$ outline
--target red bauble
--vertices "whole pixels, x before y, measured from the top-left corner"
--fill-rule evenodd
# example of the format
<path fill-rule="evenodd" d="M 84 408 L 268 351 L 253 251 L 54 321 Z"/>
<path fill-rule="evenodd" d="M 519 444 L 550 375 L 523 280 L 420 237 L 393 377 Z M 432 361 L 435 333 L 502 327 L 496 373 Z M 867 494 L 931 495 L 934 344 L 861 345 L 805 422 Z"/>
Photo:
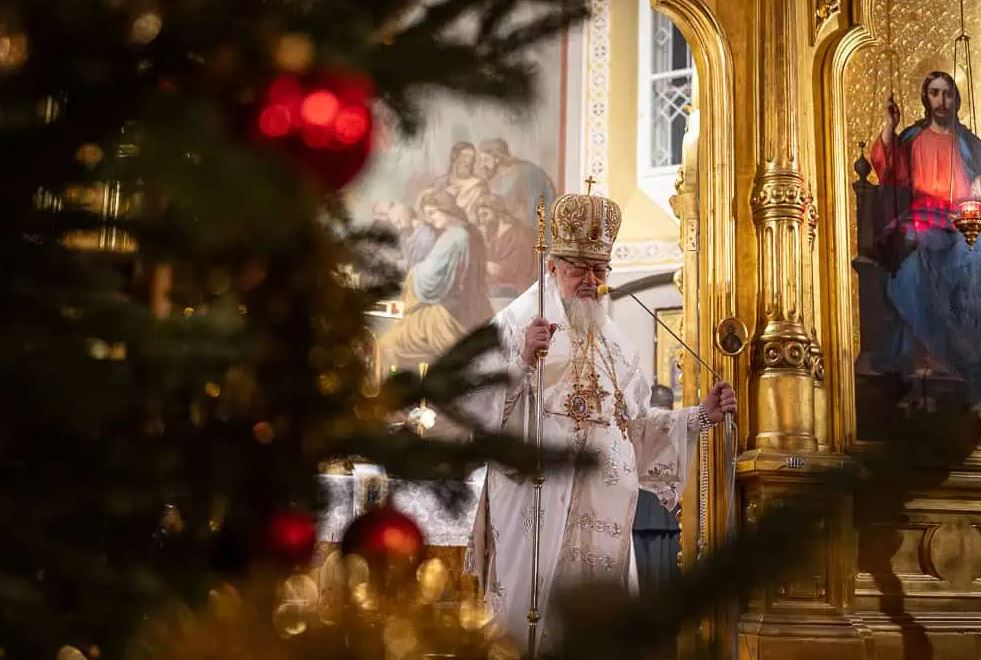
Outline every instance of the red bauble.
<path fill-rule="evenodd" d="M 364 77 L 351 74 L 326 73 L 302 78 L 282 76 L 271 83 L 259 107 L 255 123 L 259 139 L 298 164 L 307 175 L 331 190 L 338 190 L 353 179 L 362 169 L 372 150 L 373 119 L 370 106 L 374 92 L 373 85 Z"/>
<path fill-rule="evenodd" d="M 416 523 L 410 517 L 387 505 L 373 509 L 354 520 L 344 533 L 341 548 L 344 555 L 355 554 L 360 556 L 368 562 L 373 577 L 388 581 L 389 577 L 413 574 L 421 559 L 424 546 L 424 537 Z"/>
<path fill-rule="evenodd" d="M 290 567 L 308 564 L 312 557 L 316 542 L 316 520 L 307 513 L 296 511 L 282 511 L 274 514 L 270 519 L 268 527 L 268 538 L 271 551 L 276 558 Z"/>

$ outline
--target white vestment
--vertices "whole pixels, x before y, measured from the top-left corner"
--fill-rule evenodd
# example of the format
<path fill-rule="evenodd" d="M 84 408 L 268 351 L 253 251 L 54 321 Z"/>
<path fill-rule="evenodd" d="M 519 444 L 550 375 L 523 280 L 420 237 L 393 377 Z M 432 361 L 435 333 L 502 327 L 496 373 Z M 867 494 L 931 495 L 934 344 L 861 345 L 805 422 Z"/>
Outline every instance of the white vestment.
<path fill-rule="evenodd" d="M 649 403 L 651 391 L 638 366 L 638 356 L 608 317 L 602 332 L 613 361 L 616 386 L 604 365 L 597 365 L 600 386 L 608 393 L 599 412 L 576 428 L 576 421 L 566 414 L 566 402 L 574 384 L 572 355 L 577 337 L 570 337 L 564 309 L 555 284 L 547 278 L 544 318 L 558 325 L 545 360 L 545 412 L 543 445 L 586 449 L 597 454 L 598 467 L 546 474 L 542 495 L 542 530 L 540 551 L 539 648 L 550 648 L 560 632 L 552 600 L 555 587 L 591 580 L 606 580 L 636 589 L 636 572 L 632 549 L 632 527 L 639 488 L 653 491 L 670 511 L 677 504 L 700 428 L 696 409 L 690 408 L 671 412 L 652 408 Z M 466 568 L 477 575 L 487 600 L 517 645 L 526 646 L 532 570 L 533 501 L 534 491 L 532 479 L 515 476 L 498 467 L 489 466 Z M 533 393 L 537 378 L 520 360 L 525 328 L 537 312 L 537 283 L 493 318 L 501 333 L 502 351 L 480 367 L 489 371 L 507 369 L 515 376 L 513 384 L 475 394 L 466 405 L 473 416 L 488 430 L 505 430 L 533 441 L 535 427 Z M 625 434 L 614 420 L 614 394 L 617 384 L 624 395 L 628 422 Z"/>

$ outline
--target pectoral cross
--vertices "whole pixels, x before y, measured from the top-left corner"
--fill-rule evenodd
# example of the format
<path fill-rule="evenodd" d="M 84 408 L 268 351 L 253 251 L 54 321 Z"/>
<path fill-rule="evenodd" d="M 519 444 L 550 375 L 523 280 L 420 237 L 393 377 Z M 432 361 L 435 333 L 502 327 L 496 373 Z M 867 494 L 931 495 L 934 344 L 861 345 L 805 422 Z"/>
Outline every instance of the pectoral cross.
<path fill-rule="evenodd" d="M 596 181 L 591 175 L 584 181 L 587 185 L 587 189 L 586 194 L 590 196 L 591 192 L 592 185 L 596 183 Z"/>

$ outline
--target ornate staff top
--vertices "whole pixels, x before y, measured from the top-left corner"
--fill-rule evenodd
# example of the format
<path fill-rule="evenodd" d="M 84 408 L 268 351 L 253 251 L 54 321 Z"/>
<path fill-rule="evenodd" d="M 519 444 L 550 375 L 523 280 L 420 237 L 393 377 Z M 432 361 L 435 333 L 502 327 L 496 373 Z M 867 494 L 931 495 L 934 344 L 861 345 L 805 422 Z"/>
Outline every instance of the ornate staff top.
<path fill-rule="evenodd" d="M 546 227 L 546 210 L 544 198 L 544 193 L 541 193 L 539 199 L 537 209 L 538 235 L 537 242 L 534 249 L 540 254 L 544 254 L 547 248 L 545 235 Z"/>

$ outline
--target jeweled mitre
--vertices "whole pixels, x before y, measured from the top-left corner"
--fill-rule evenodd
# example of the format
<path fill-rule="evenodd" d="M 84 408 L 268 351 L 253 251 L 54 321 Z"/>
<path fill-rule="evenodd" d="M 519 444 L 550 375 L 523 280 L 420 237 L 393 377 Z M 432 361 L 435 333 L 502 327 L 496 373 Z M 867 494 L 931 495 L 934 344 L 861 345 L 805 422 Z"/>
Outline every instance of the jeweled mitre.
<path fill-rule="evenodd" d="M 621 211 L 619 206 L 611 200 L 600 196 L 581 194 L 566 194 L 557 198 L 551 208 L 551 228 L 552 240 L 550 252 L 552 256 L 580 259 L 609 260 L 621 223 Z"/>

